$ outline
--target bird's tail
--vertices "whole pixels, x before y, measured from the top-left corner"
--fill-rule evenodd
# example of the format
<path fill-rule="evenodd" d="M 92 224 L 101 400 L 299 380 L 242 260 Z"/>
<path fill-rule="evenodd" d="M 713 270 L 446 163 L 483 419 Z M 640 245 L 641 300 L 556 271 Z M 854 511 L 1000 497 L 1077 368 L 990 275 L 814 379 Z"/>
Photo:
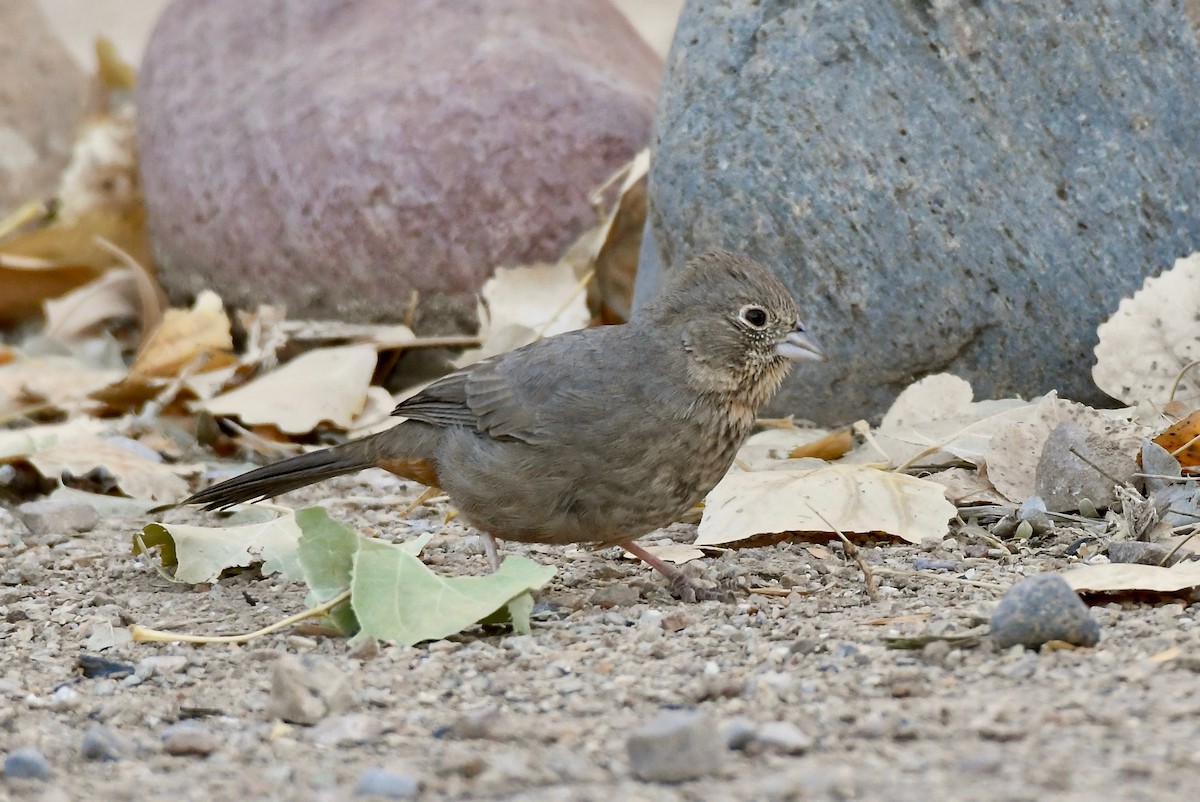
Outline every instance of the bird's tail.
<path fill-rule="evenodd" d="M 408 428 L 403 424 L 384 432 L 323 450 L 304 454 L 262 467 L 214 485 L 191 496 L 182 503 L 203 505 L 207 510 L 217 510 L 239 503 L 261 500 L 282 494 L 323 480 L 373 467 L 380 467 L 402 476 L 429 484 L 436 484 L 436 476 L 426 460 L 412 455 L 416 444 L 412 436 L 415 432 L 399 431 Z"/>

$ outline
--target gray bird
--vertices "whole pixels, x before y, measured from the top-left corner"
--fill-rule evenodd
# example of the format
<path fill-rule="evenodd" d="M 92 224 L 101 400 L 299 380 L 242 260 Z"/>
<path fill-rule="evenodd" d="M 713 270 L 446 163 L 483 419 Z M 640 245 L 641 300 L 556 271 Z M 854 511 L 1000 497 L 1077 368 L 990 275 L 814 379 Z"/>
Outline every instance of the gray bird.
<path fill-rule="evenodd" d="M 696 596 L 684 574 L 638 546 L 634 539 L 674 522 L 705 497 L 727 471 L 763 407 L 778 388 L 793 362 L 825 360 L 824 351 L 799 319 L 794 300 L 775 276 L 751 259 L 720 251 L 703 254 L 675 273 L 658 298 L 626 325 L 591 328 L 547 338 L 448 375 L 397 406 L 393 413 L 406 419 L 387 431 L 259 468 L 201 491 L 184 501 L 215 509 L 276 495 L 332 477 L 376 466 L 427 485 L 441 487 L 466 521 L 481 531 L 492 568 L 499 566 L 495 539 L 552 544 L 618 545 L 666 575 L 675 593 L 689 599 Z"/>

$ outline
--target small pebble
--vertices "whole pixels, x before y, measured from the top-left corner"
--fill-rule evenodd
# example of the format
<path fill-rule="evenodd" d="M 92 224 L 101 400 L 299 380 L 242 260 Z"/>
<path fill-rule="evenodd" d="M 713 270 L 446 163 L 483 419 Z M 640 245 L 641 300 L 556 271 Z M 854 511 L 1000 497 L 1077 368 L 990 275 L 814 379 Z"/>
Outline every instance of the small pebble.
<path fill-rule="evenodd" d="M 664 782 L 681 782 L 717 772 L 726 749 L 720 730 L 706 714 L 696 711 L 674 710 L 664 712 L 637 727 L 629 734 L 626 745 L 631 769 L 634 775 L 643 781 Z"/>
<path fill-rule="evenodd" d="M 122 759 L 129 751 L 120 735 L 113 729 L 102 726 L 92 726 L 84 734 L 81 746 L 81 754 L 84 759 L 91 761 L 116 761 Z"/>
<path fill-rule="evenodd" d="M 168 754 L 178 756 L 206 756 L 217 750 L 220 744 L 216 736 L 207 726 L 191 720 L 185 720 L 167 727 L 161 734 L 164 751 Z"/>
<path fill-rule="evenodd" d="M 757 730 L 753 739 L 768 748 L 781 754 L 798 755 L 810 750 L 814 744 L 814 739 L 791 722 L 777 721 L 768 723 Z"/>
<path fill-rule="evenodd" d="M 638 589 L 632 586 L 623 584 L 612 584 L 597 590 L 592 594 L 590 603 L 595 606 L 603 608 L 622 607 L 629 607 L 638 603 L 640 599 L 640 593 Z"/>
<path fill-rule="evenodd" d="M 185 655 L 153 655 L 144 658 L 138 662 L 135 668 L 135 675 L 141 679 L 145 679 L 155 676 L 162 676 L 179 673 L 187 669 L 189 658 Z"/>
<path fill-rule="evenodd" d="M 420 783 L 409 775 L 377 767 L 364 770 L 359 776 L 354 793 L 359 796 L 372 796 L 390 799 L 408 799 L 415 798 L 420 790 Z"/>
<path fill-rule="evenodd" d="M 913 566 L 914 570 L 921 571 L 953 571 L 958 569 L 960 562 L 953 560 L 942 560 L 927 558 L 918 558 L 914 560 Z"/>
<path fill-rule="evenodd" d="M 724 727 L 723 734 L 727 748 L 733 750 L 743 750 L 755 740 L 756 728 L 753 722 L 745 718 L 735 718 Z"/>
<path fill-rule="evenodd" d="M 315 724 L 311 733 L 312 741 L 318 745 L 330 747 L 349 746 L 372 743 L 378 740 L 382 732 L 382 725 L 377 719 L 365 713 L 349 713 L 329 717 Z"/>
<path fill-rule="evenodd" d="M 17 509 L 18 515 L 33 536 L 59 535 L 63 536 L 75 533 L 88 532 L 95 528 L 99 519 L 97 511 L 89 504 L 73 501 L 44 500 L 23 503 Z"/>
<path fill-rule="evenodd" d="M 268 711 L 274 717 L 293 723 L 311 725 L 325 717 L 347 711 L 354 703 L 351 674 L 331 661 L 307 654 L 298 656 L 285 653 L 278 659 L 274 667 Z"/>
<path fill-rule="evenodd" d="M 52 774 L 52 768 L 46 757 L 37 749 L 33 747 L 24 747 L 8 753 L 4 761 L 4 775 L 9 778 L 47 780 Z"/>
<path fill-rule="evenodd" d="M 499 713 L 498 709 L 494 707 L 487 707 L 477 710 L 467 711 L 461 714 L 450 728 L 449 736 L 460 739 L 481 739 L 489 737 L 492 728 L 498 719 Z"/>
<path fill-rule="evenodd" d="M 1060 575 L 1052 573 L 1044 573 L 1029 577 L 1013 585 L 1006 593 L 997 606 L 991 620 L 991 635 L 1001 649 L 1021 644 L 1028 648 L 1038 648 L 1049 641 L 1058 640 L 1080 646 L 1093 646 L 1100 640 L 1099 626 L 1088 608 Z"/>

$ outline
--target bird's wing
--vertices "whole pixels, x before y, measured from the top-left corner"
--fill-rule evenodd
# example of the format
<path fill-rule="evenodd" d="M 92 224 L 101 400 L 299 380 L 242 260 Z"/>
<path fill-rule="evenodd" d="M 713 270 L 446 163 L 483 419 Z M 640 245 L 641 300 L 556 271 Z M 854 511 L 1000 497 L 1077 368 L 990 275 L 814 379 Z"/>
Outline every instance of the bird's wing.
<path fill-rule="evenodd" d="M 392 414 L 444 427 L 464 426 L 496 438 L 536 443 L 545 440 L 546 405 L 553 399 L 568 403 L 574 403 L 575 387 L 591 373 L 596 359 L 603 358 L 606 345 L 600 329 L 587 332 L 569 332 L 486 360 L 446 376 L 397 406 Z"/>

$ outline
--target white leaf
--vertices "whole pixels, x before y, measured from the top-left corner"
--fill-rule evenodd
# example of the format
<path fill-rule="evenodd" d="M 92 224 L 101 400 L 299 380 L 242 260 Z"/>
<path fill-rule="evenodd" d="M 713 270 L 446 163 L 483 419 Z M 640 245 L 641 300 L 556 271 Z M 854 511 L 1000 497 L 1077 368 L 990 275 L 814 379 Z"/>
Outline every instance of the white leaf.
<path fill-rule="evenodd" d="M 941 537 L 947 532 L 947 522 L 956 515 L 956 508 L 945 499 L 943 486 L 911 476 L 858 465 L 831 465 L 809 471 L 761 471 L 730 473 L 708 494 L 695 545 L 720 545 L 761 535 L 794 532 L 831 532 L 830 525 L 844 533 L 885 533 L 916 544 L 929 537 Z"/>
<path fill-rule="evenodd" d="M 1095 349 L 1097 361 L 1092 373 L 1096 385 L 1106 393 L 1130 405 L 1145 401 L 1160 407 L 1170 400 L 1173 385 L 1183 367 L 1200 358 L 1200 324 L 1195 311 L 1200 308 L 1200 252 L 1176 261 L 1174 266 L 1157 277 L 1147 278 L 1141 289 L 1131 297 L 1121 301 L 1116 312 L 1098 328 L 1099 341 Z M 1200 383 L 1193 369 L 1181 379 L 1174 397 L 1192 407 L 1200 406 Z"/>

